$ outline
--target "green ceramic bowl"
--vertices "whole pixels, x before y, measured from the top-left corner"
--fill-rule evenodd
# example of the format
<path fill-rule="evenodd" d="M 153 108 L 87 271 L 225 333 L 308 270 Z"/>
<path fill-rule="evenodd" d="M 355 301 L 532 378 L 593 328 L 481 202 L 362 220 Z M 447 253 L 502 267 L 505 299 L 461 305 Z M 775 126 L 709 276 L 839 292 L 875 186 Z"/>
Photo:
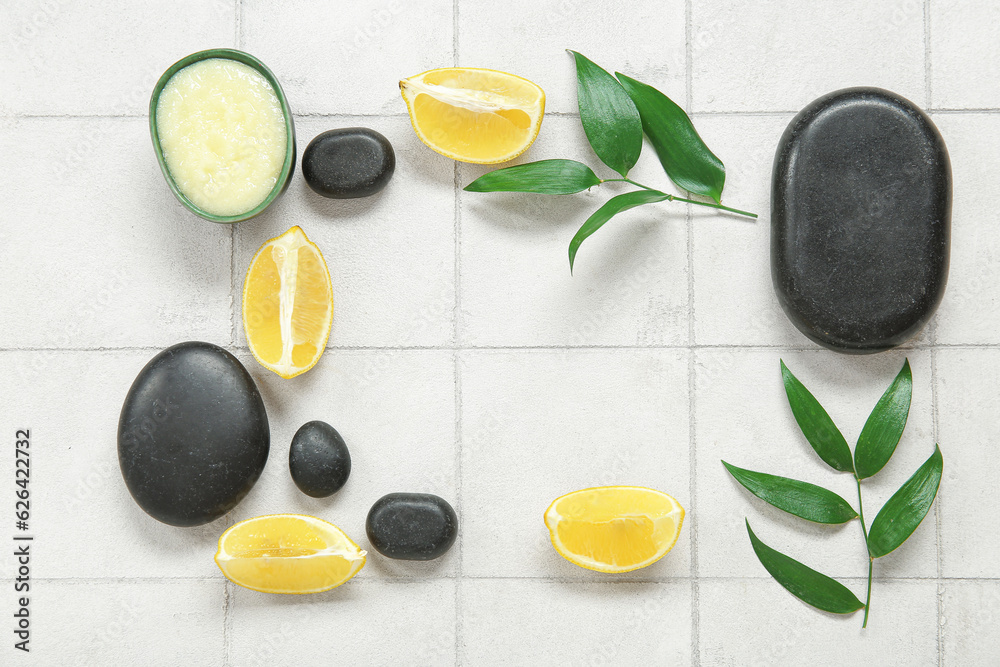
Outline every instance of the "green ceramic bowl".
<path fill-rule="evenodd" d="M 296 152 L 294 125 L 292 114 L 279 82 L 270 70 L 259 60 L 250 54 L 237 50 L 224 48 L 201 51 L 190 55 L 178 61 L 165 71 L 155 86 L 150 100 L 149 113 L 150 132 L 154 148 L 161 170 L 168 185 L 175 196 L 184 206 L 197 215 L 212 222 L 231 224 L 254 217 L 264 210 L 287 189 L 295 166 Z M 228 216 L 221 216 L 208 213 L 191 202 L 178 188 L 165 161 L 157 130 L 157 110 L 160 94 L 167 83 L 176 72 L 193 63 L 212 58 L 230 59 L 244 64 L 258 71 L 271 85 L 281 105 L 288 139 L 284 163 L 277 182 L 266 198 L 254 208 L 238 215 Z"/>

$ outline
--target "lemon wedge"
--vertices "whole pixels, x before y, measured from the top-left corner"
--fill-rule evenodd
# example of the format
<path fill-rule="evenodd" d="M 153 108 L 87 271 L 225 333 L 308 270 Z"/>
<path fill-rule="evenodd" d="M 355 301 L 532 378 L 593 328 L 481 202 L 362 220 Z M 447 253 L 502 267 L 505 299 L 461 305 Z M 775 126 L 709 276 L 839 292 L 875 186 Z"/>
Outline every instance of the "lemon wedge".
<path fill-rule="evenodd" d="M 289 514 L 279 514 L 255 517 L 235 524 L 223 533 L 219 541 L 215 562 L 227 579 L 245 588 L 267 593 L 298 594 L 321 592 L 337 587 L 352 578 L 366 563 L 366 553 L 336 526 L 313 516 Z"/>
<path fill-rule="evenodd" d="M 412 124 L 419 138 L 430 148 L 452 159 L 469 163 L 489 164 L 508 161 L 522 154 L 535 141 L 544 115 L 545 95 L 541 88 L 527 79 L 495 70 L 472 68 L 442 68 L 427 71 L 400 81 L 400 89 L 407 106 Z"/>
<path fill-rule="evenodd" d="M 318 247 L 310 241 L 299 227 L 295 226 L 282 235 L 264 243 L 253 257 L 244 282 L 242 302 L 243 322 L 250 350 L 260 364 L 284 378 L 294 377 L 309 370 L 317 363 L 325 348 L 331 329 L 333 309 L 332 287 L 327 265 Z"/>
<path fill-rule="evenodd" d="M 622 573 L 648 566 L 661 558 L 672 549 L 678 539 L 685 514 L 683 507 L 671 496 L 649 488 L 629 486 L 610 486 L 585 489 L 566 494 L 554 500 L 545 513 L 545 521 L 553 546 L 559 554 L 574 564 L 587 569 L 609 573 Z"/>

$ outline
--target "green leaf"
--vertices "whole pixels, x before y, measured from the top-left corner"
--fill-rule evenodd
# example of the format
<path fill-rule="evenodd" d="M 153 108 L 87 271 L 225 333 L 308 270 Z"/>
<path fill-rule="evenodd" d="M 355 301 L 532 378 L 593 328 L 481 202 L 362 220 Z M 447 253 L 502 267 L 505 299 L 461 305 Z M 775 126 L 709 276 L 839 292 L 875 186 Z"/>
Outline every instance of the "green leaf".
<path fill-rule="evenodd" d="M 665 95 L 653 87 L 616 72 L 616 76 L 638 109 L 643 130 L 655 149 L 662 165 L 670 179 L 680 187 L 690 192 L 710 197 L 720 204 L 725 180 L 725 166 L 708 148 L 699 136 L 687 114 Z"/>
<path fill-rule="evenodd" d="M 653 203 L 667 200 L 673 198 L 669 195 L 655 190 L 638 190 L 613 197 L 609 200 L 587 219 L 570 242 L 569 249 L 569 255 L 570 267 L 572 272 L 576 254 L 583 241 L 595 232 L 616 214 L 644 204 Z"/>
<path fill-rule="evenodd" d="M 573 160 L 561 159 L 550 159 L 495 170 L 482 176 L 466 186 L 464 190 L 471 192 L 523 192 L 547 194 L 573 194 L 600 184 L 601 180 L 587 165 Z"/>
<path fill-rule="evenodd" d="M 860 435 L 854 455 L 855 467 L 858 478 L 862 479 L 873 476 L 881 470 L 892 456 L 905 428 L 911 402 L 912 386 L 912 377 L 908 358 L 892 383 L 880 399 L 870 415 Z"/>
<path fill-rule="evenodd" d="M 588 140 L 597 156 L 609 167 L 625 177 L 638 160 L 642 147 L 642 123 L 635 105 L 617 80 L 607 72 L 578 52 L 570 50 L 575 58 L 578 84 L 578 101 L 581 121 Z"/>
<path fill-rule="evenodd" d="M 850 449 L 845 439 L 825 410 L 815 398 L 781 361 L 781 371 L 785 389 L 793 415 L 806 438 L 822 460 L 836 470 L 846 472 L 853 472 L 853 462 Z"/>
<path fill-rule="evenodd" d="M 754 495 L 777 508 L 804 519 L 822 524 L 842 524 L 859 516 L 845 500 L 835 493 L 824 488 L 808 483 L 788 478 L 742 469 L 723 461 L 721 462 L 735 479 Z"/>
<path fill-rule="evenodd" d="M 753 532 L 747 520 L 746 525 L 754 551 L 762 564 L 777 582 L 802 601 L 824 611 L 841 614 L 851 613 L 864 607 L 863 603 L 847 588 L 835 580 L 814 570 L 803 564 L 769 547 L 760 541 Z"/>
<path fill-rule="evenodd" d="M 931 456 L 903 485 L 886 503 L 872 522 L 868 537 L 868 546 L 870 555 L 876 558 L 884 556 L 897 548 L 911 535 L 927 514 L 935 498 L 941 479 L 943 468 L 943 460 L 939 448 L 935 445 L 935 451 Z"/>

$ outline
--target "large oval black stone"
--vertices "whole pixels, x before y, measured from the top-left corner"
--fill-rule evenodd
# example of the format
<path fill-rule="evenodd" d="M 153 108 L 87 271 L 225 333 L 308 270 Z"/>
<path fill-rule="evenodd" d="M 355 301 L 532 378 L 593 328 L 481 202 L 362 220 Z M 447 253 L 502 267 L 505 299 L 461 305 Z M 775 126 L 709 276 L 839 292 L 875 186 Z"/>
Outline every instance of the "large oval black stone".
<path fill-rule="evenodd" d="M 219 518 L 239 503 L 260 476 L 269 453 L 269 427 L 263 401 L 249 373 L 232 354 L 210 343 L 189 342 L 171 346 L 154 357 L 138 374 L 124 402 L 118 428 L 118 450 L 121 472 L 131 495 L 143 510 L 158 520 L 176 526 L 196 526 Z"/>
<path fill-rule="evenodd" d="M 366 532 L 371 545 L 381 554 L 390 558 L 408 560 L 432 560 L 446 553 L 456 540 L 458 525 L 457 515 L 451 505 L 441 497 L 432 494 L 412 493 L 390 493 L 377 501 L 370 510 L 366 522 Z"/>
<path fill-rule="evenodd" d="M 773 283 L 782 308 L 796 327 L 812 340 L 834 350 L 851 353 L 875 353 L 899 345 L 917 333 L 931 317 L 943 295 L 948 273 L 951 206 L 951 167 L 944 141 L 927 115 L 909 101 L 893 93 L 875 88 L 853 88 L 833 92 L 811 103 L 792 120 L 781 139 L 775 157 L 772 194 L 771 266 Z"/>

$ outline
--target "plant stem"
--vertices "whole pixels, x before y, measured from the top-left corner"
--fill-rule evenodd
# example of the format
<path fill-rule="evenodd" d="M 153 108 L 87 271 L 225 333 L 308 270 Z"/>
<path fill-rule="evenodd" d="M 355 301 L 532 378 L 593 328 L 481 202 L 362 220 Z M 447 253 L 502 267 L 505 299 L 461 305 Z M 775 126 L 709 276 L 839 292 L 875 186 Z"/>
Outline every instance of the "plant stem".
<path fill-rule="evenodd" d="M 627 178 L 621 179 L 608 179 L 611 180 L 620 180 L 644 189 L 650 190 L 654 190 L 654 189 L 639 183 Z"/>
<path fill-rule="evenodd" d="M 685 198 L 675 197 L 670 194 L 669 200 L 674 201 L 678 201 L 714 208 L 753 218 L 758 218 L 757 214 L 744 211 L 719 204 L 715 204 L 707 202 L 703 202 Z"/>
<path fill-rule="evenodd" d="M 863 622 L 863 628 L 866 628 L 869 612 L 871 596 L 871 590 L 873 571 L 873 561 L 868 544 L 868 535 L 863 512 L 863 507 L 860 480 L 855 473 L 855 478 L 858 490 L 859 510 L 859 517 L 865 541 L 866 551 L 868 552 L 869 564 L 867 590 L 867 596 L 865 604 L 865 612 Z"/>
<path fill-rule="evenodd" d="M 758 218 L 757 214 L 748 212 L 718 204 L 679 197 L 667 194 L 667 200 L 683 202 L 722 210 L 753 218 Z M 619 179 L 602 179 L 601 182 L 625 182 L 650 191 L 659 192 L 658 190 L 644 185 L 627 178 L 621 178 Z"/>

